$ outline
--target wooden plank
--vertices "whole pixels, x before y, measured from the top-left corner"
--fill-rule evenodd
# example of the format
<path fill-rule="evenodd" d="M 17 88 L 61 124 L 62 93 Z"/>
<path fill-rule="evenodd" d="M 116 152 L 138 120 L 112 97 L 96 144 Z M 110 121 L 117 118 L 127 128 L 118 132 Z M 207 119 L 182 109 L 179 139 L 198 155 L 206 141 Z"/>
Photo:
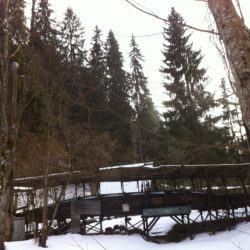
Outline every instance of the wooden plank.
<path fill-rule="evenodd" d="M 202 178 L 206 178 L 206 171 L 210 179 L 211 178 L 220 178 L 224 176 L 225 178 L 236 177 L 242 177 L 242 172 L 244 169 L 244 176 L 250 175 L 250 164 L 249 163 L 245 164 L 230 164 L 198 165 L 170 165 L 155 167 L 140 167 L 128 168 L 124 167 L 112 169 L 104 169 L 93 171 L 86 170 L 82 171 L 76 171 L 65 173 L 56 173 L 49 175 L 49 186 L 57 186 L 62 185 L 66 183 L 73 184 L 81 183 L 113 181 L 128 181 L 149 180 L 153 179 L 158 180 L 164 179 L 165 180 L 181 179 Z M 16 179 L 14 181 L 15 186 L 41 188 L 43 187 L 44 177 L 42 176 L 33 177 Z M 68 182 L 68 176 L 71 176 L 70 180 Z"/>
<path fill-rule="evenodd" d="M 191 210 L 191 207 L 189 206 L 179 206 L 177 207 L 173 207 L 155 208 L 151 208 L 143 209 L 143 216 L 146 217 L 163 216 L 171 216 L 182 215 L 186 215 L 190 214 Z"/>

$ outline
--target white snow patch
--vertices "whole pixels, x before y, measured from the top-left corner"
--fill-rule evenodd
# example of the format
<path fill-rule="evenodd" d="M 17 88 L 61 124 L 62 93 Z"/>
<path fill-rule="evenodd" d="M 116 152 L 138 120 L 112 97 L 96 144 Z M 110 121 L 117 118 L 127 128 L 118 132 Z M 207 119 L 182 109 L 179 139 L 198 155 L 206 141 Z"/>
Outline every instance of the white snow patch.
<path fill-rule="evenodd" d="M 201 250 L 237 250 L 241 249 L 246 250 L 250 250 L 250 223 L 242 223 L 237 226 L 235 230 L 217 233 L 217 235 L 211 236 L 205 233 L 196 236 L 194 240 L 187 239 L 179 243 L 159 244 L 161 245 L 145 241 L 140 235 L 133 235 L 129 236 L 125 235 L 114 235 L 110 236 L 106 235 L 90 236 L 85 236 L 74 234 L 69 234 L 61 236 L 50 236 L 47 243 L 48 247 L 47 250 L 75 250 L 79 249 L 90 250 L 104 250 L 102 249 L 111 250 L 129 250 L 127 249 L 136 250 Z M 14 242 L 6 242 L 7 250 L 39 250 L 40 248 L 34 244 L 34 240 L 26 240 L 28 241 Z"/>

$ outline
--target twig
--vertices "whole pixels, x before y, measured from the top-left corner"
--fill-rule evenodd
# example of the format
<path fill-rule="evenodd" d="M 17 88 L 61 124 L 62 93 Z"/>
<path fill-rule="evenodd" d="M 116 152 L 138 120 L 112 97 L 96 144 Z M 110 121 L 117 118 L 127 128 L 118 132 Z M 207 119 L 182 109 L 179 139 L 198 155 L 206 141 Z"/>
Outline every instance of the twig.
<path fill-rule="evenodd" d="M 243 250 L 245 249 L 242 248 L 233 241 L 230 239 L 228 239 L 229 241 L 235 245 L 238 249 Z"/>
<path fill-rule="evenodd" d="M 130 0 L 124 0 L 136 9 L 148 15 L 163 21 L 167 23 L 168 23 L 168 20 L 157 15 L 153 13 L 147 12 L 149 11 L 144 10 L 131 2 Z M 182 24 L 186 27 L 200 32 L 210 33 L 209 34 L 219 35 L 218 33 L 213 31 L 197 28 L 193 26 L 186 24 Z"/>
<path fill-rule="evenodd" d="M 71 235 L 71 238 L 74 242 L 81 250 L 86 250 L 74 239 Z"/>
<path fill-rule="evenodd" d="M 105 250 L 109 250 L 106 248 L 98 241 L 92 236 L 92 239 L 100 246 Z"/>

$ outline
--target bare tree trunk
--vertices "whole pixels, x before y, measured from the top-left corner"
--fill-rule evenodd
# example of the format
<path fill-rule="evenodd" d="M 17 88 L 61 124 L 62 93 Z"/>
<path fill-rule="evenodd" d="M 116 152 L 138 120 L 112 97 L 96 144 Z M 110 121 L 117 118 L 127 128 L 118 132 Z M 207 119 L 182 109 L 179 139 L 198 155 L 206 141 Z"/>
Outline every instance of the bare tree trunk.
<path fill-rule="evenodd" d="M 11 178 L 12 178 L 13 163 L 14 137 L 12 125 L 8 120 L 9 115 L 8 99 L 9 89 L 9 84 L 8 80 L 9 76 L 9 18 L 8 13 L 9 5 L 9 1 L 5 0 L 0 2 L 1 6 L 0 27 L 1 36 L 0 41 L 0 250 L 5 250 L 4 243 L 5 239 L 10 239 L 11 235 L 11 230 L 9 221 L 10 218 L 9 213 L 11 209 L 10 205 L 11 195 L 12 182 Z"/>
<path fill-rule="evenodd" d="M 222 40 L 226 50 L 227 58 L 229 62 L 233 76 L 234 76 L 236 87 L 236 92 L 242 112 L 244 122 L 249 130 L 250 128 L 250 38 L 248 30 L 243 21 L 238 15 L 234 6 L 231 0 L 208 0 L 208 5 L 210 9 L 215 20 L 220 37 Z"/>
<path fill-rule="evenodd" d="M 51 141 L 52 137 L 51 133 L 52 123 L 52 117 L 51 104 L 50 100 L 47 100 L 47 153 L 45 165 L 44 182 L 43 202 L 44 200 L 43 209 L 43 220 L 42 218 L 43 226 L 41 231 L 41 235 L 39 240 L 39 244 L 40 246 L 45 248 L 46 246 L 47 239 L 49 230 L 48 217 L 48 203 L 49 205 L 48 198 L 49 191 L 48 180 L 50 168 L 51 156 Z"/>
<path fill-rule="evenodd" d="M 48 184 L 49 166 L 48 167 L 49 162 L 47 162 L 45 167 L 44 184 L 44 192 L 43 196 L 44 201 L 43 208 L 43 220 L 42 218 L 43 226 L 41 232 L 40 238 L 39 240 L 39 244 L 40 246 L 45 248 L 46 246 L 47 239 L 48 235 L 47 236 L 48 228 L 48 188 L 49 190 Z"/>
<path fill-rule="evenodd" d="M 34 25 L 35 27 L 35 13 L 36 1 L 38 0 L 32 0 L 31 14 L 30 29 L 30 39 L 32 49 L 33 47 L 33 43 L 35 38 L 34 29 L 35 31 Z"/>

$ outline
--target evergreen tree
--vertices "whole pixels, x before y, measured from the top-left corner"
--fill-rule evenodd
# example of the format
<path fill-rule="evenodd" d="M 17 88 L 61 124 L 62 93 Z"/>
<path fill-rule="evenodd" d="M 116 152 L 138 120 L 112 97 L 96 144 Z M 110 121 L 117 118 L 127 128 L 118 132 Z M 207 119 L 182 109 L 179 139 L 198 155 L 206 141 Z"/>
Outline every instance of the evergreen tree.
<path fill-rule="evenodd" d="M 106 78 L 106 68 L 105 63 L 104 46 L 102 41 L 101 38 L 102 33 L 100 29 L 99 29 L 97 25 L 94 30 L 94 33 L 91 44 L 92 46 L 90 50 L 89 66 L 91 67 L 91 71 L 95 81 L 97 82 L 100 87 L 105 88 Z"/>
<path fill-rule="evenodd" d="M 134 102 L 135 108 L 137 115 L 139 115 L 140 111 L 143 107 L 145 103 L 149 96 L 149 91 L 147 85 L 147 80 L 144 74 L 142 66 L 143 58 L 143 57 L 139 48 L 135 40 L 134 36 L 133 35 L 130 44 L 130 49 L 131 49 L 129 54 L 130 60 L 131 75 L 132 87 L 132 101 Z"/>
<path fill-rule="evenodd" d="M 11 0 L 9 3 L 9 8 L 11 15 L 12 13 L 12 17 L 10 20 L 10 29 L 11 35 L 10 37 L 12 46 L 14 51 L 13 52 L 24 44 L 27 40 L 27 34 L 26 19 L 24 13 L 25 8 L 25 4 L 24 0 Z"/>
<path fill-rule="evenodd" d="M 154 158 L 154 151 L 152 147 L 156 146 L 156 144 L 151 142 L 154 140 L 152 139 L 153 135 L 148 132 L 151 131 L 157 132 L 156 128 L 158 127 L 159 123 L 159 118 L 157 113 L 154 108 L 149 92 L 147 85 L 147 79 L 144 74 L 142 65 L 143 57 L 133 35 L 132 36 L 130 46 L 130 51 L 129 55 L 130 59 L 130 64 L 131 72 L 130 76 L 131 80 L 132 100 L 135 109 L 135 113 L 137 141 L 137 153 L 141 162 L 145 162 L 145 159 L 149 160 Z"/>
<path fill-rule="evenodd" d="M 68 101 L 71 102 L 70 100 L 75 100 L 74 104 L 69 105 L 68 115 L 70 119 L 73 124 L 82 124 L 82 127 L 86 127 L 86 123 L 88 119 L 88 113 L 86 105 L 86 87 L 88 79 L 88 73 L 86 69 L 86 51 L 84 47 L 85 43 L 85 32 L 80 20 L 71 8 L 67 8 L 66 12 L 65 12 L 63 21 L 61 22 L 59 34 L 61 59 L 63 68 L 63 83 L 62 85 L 65 89 L 66 95 L 68 95 Z"/>
<path fill-rule="evenodd" d="M 149 96 L 145 101 L 143 106 L 140 112 L 141 135 L 142 144 L 143 158 L 143 162 L 150 161 L 157 162 L 160 158 L 160 154 L 159 135 L 161 135 L 160 126 L 161 121 L 160 120 L 159 114 L 155 108 L 152 100 Z"/>
<path fill-rule="evenodd" d="M 48 0 L 40 0 L 37 7 L 35 12 L 32 14 L 34 15 L 32 18 L 33 22 L 31 29 L 32 33 L 31 34 L 31 44 L 42 52 L 44 47 L 54 43 L 55 41 L 55 37 L 57 33 L 54 27 L 55 23 L 55 21 L 52 17 L 53 10 L 50 7 Z"/>
<path fill-rule="evenodd" d="M 123 57 L 121 51 L 120 53 L 119 45 L 112 31 L 110 31 L 108 35 L 105 47 L 106 68 L 107 72 L 107 87 L 109 107 L 109 130 L 114 139 L 116 139 L 119 146 L 118 146 L 114 160 L 119 161 L 129 161 L 133 157 L 134 147 L 134 141 L 131 121 L 132 119 L 132 108 L 129 101 L 130 92 L 130 88 L 126 73 L 123 68 Z"/>
<path fill-rule="evenodd" d="M 104 46 L 101 37 L 102 34 L 100 29 L 96 26 L 94 30 L 94 34 L 92 39 L 90 53 L 89 63 L 90 71 L 89 89 L 88 102 L 88 106 L 91 110 L 91 122 L 94 127 L 98 128 L 98 130 L 103 130 L 103 131 L 107 130 L 107 92 L 106 81 L 107 83 L 106 72 L 105 60 L 104 51 Z"/>
<path fill-rule="evenodd" d="M 223 113 L 221 117 L 222 121 L 224 125 L 224 129 L 228 131 L 228 134 L 229 140 L 228 140 L 233 147 L 233 149 L 231 149 L 231 154 L 233 150 L 233 152 L 237 161 L 241 162 L 243 159 L 244 161 L 243 156 L 246 157 L 246 153 L 245 155 L 244 152 L 249 150 L 241 150 L 244 148 L 249 148 L 248 141 L 249 140 L 244 140 L 248 138 L 249 137 L 243 138 L 245 137 L 243 131 L 244 124 L 242 123 L 242 119 L 240 118 L 241 114 L 239 110 L 239 105 L 237 101 L 237 99 L 233 93 L 231 88 L 228 87 L 224 78 L 222 78 L 220 87 L 222 95 L 220 101 L 222 108 Z"/>
<path fill-rule="evenodd" d="M 55 28 L 55 21 L 52 17 L 53 10 L 52 10 L 48 1 L 46 0 L 40 0 L 36 5 L 36 1 L 32 1 L 32 12 L 30 34 L 30 50 L 28 63 L 29 71 L 29 78 L 32 86 L 29 90 L 29 95 L 33 97 L 25 115 L 29 116 L 31 121 L 30 124 L 30 128 L 33 132 L 42 130 L 46 132 L 47 125 L 48 105 L 51 106 L 52 103 L 56 98 L 58 92 L 56 89 L 61 82 L 62 74 L 63 70 L 61 66 L 60 58 L 58 50 L 58 45 L 57 32 Z"/>
<path fill-rule="evenodd" d="M 67 8 L 65 14 L 64 19 L 61 24 L 60 35 L 60 48 L 62 55 L 62 59 L 67 69 L 68 77 L 72 80 L 70 81 L 74 83 L 77 78 L 79 78 L 79 73 L 81 68 L 84 64 L 86 59 L 86 52 L 84 48 L 85 39 L 84 38 L 84 29 L 81 24 L 80 20 L 71 8 Z"/>
<path fill-rule="evenodd" d="M 177 155 L 175 159 L 181 163 L 196 162 L 204 161 L 206 158 L 204 153 L 208 154 L 206 147 L 202 148 L 200 144 L 215 144 L 219 138 L 214 138 L 213 142 L 209 141 L 208 134 L 215 130 L 215 124 L 218 118 L 212 118 L 207 112 L 216 106 L 211 94 L 205 90 L 206 76 L 206 70 L 201 67 L 202 56 L 200 51 L 196 51 L 192 48 L 192 44 L 189 42 L 190 36 L 186 34 L 186 30 L 183 18 L 172 8 L 171 13 L 168 17 L 168 27 L 164 29 L 164 38 L 165 40 L 163 54 L 164 58 L 161 70 L 165 80 L 164 85 L 168 95 L 167 99 L 164 103 L 167 110 L 164 114 L 165 122 L 165 126 L 170 136 L 169 141 L 170 145 L 168 147 L 170 151 L 169 156 Z M 178 151 L 175 155 L 174 150 Z M 181 161 L 181 154 L 183 158 Z"/>
<path fill-rule="evenodd" d="M 164 37 L 165 41 L 163 54 L 164 58 L 163 62 L 164 64 L 161 70 L 165 79 L 164 86 L 168 95 L 168 100 L 163 103 L 167 109 L 167 111 L 164 115 L 166 123 L 170 130 L 175 135 L 181 135 L 183 131 L 188 129 L 193 134 L 199 135 L 199 128 L 201 123 L 201 119 L 204 115 L 211 107 L 215 106 L 211 94 L 205 91 L 204 84 L 206 80 L 205 73 L 206 73 L 205 69 L 201 67 L 202 56 L 200 51 L 196 51 L 192 49 L 192 44 L 189 43 L 190 35 L 186 35 L 186 31 L 183 18 L 172 8 L 171 13 L 168 18 L 169 26 L 164 29 Z"/>

